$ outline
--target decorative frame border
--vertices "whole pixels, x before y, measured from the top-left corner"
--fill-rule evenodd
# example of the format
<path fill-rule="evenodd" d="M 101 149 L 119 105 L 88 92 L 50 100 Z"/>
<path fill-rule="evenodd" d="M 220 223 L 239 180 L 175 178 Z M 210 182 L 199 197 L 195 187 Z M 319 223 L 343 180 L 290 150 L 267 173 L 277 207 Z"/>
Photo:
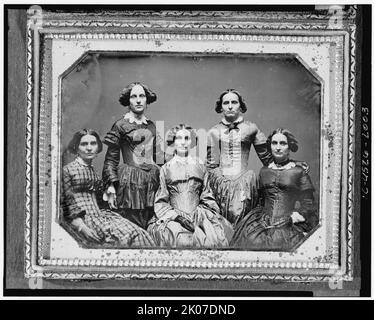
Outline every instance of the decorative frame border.
<path fill-rule="evenodd" d="M 289 31 L 308 31 L 312 36 L 314 31 L 348 32 L 349 44 L 349 72 L 348 87 L 349 110 L 347 146 L 348 144 L 347 203 L 346 239 L 340 239 L 348 245 L 336 244 L 347 257 L 344 274 L 340 275 L 342 280 L 350 282 L 353 278 L 353 201 L 354 197 L 353 182 L 354 161 L 356 64 L 356 27 L 355 22 L 357 7 L 352 5 L 344 15 L 342 25 L 332 29 L 330 23 L 331 15 L 326 12 L 318 14 L 300 13 L 208 11 L 163 11 L 159 12 L 149 11 L 101 12 L 93 15 L 82 13 L 70 13 L 30 12 L 27 29 L 27 94 L 26 157 L 26 208 L 25 231 L 25 276 L 30 277 L 37 277 L 65 279 L 160 279 L 187 280 L 275 280 L 297 282 L 317 282 L 330 281 L 332 277 L 328 275 L 276 275 L 259 273 L 243 274 L 212 273 L 198 272 L 165 273 L 150 270 L 159 267 L 168 267 L 168 263 L 148 263 L 141 261 L 126 263 L 107 260 L 104 265 L 102 261 L 75 259 L 74 261 L 65 259 L 51 260 L 40 259 L 34 248 L 41 248 L 40 235 L 43 231 L 43 220 L 38 220 L 32 214 L 37 208 L 35 201 L 32 197 L 32 188 L 36 186 L 32 178 L 37 167 L 44 165 L 32 153 L 35 148 L 38 119 L 37 107 L 45 97 L 45 83 L 39 79 L 40 36 L 45 39 L 65 37 L 87 39 L 95 37 L 89 29 L 94 28 L 98 39 L 123 37 L 132 38 L 141 37 L 159 39 L 168 39 L 169 35 L 164 33 L 157 34 L 154 30 L 176 34 L 175 37 L 193 37 L 222 40 L 229 39 L 242 40 L 253 36 L 254 29 L 259 35 L 272 31 L 279 34 L 279 41 L 284 40 Z M 194 265 L 180 264 L 180 267 L 219 269 L 223 267 L 282 268 L 295 269 L 311 267 L 295 263 L 287 263 L 276 265 L 271 262 L 254 263 L 250 266 L 230 262 L 225 266 L 204 263 Z M 115 267 L 144 267 L 152 268 L 146 273 L 122 272 Z M 76 267 L 89 268 L 91 270 L 67 272 L 63 267 Z M 97 268 L 102 266 L 113 267 L 113 271 L 101 272 Z M 179 30 L 191 32 L 191 36 L 178 34 Z M 339 221 L 335 221 L 334 228 L 340 228 Z M 38 234 L 31 232 L 38 225 Z M 47 266 L 53 266 L 55 271 L 49 271 Z M 44 68 L 40 78 L 44 79 Z M 196 31 L 207 33 L 199 35 Z"/>

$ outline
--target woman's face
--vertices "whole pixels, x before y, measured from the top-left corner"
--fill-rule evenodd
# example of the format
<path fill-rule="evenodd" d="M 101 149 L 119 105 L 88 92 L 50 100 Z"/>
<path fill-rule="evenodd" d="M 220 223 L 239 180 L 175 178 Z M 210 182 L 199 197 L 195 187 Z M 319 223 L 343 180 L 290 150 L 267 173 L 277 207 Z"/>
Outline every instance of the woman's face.
<path fill-rule="evenodd" d="M 86 135 L 81 138 L 78 148 L 78 156 L 82 159 L 87 162 L 91 162 L 96 156 L 98 151 L 98 145 L 96 137 L 92 135 Z"/>
<path fill-rule="evenodd" d="M 129 98 L 130 103 L 129 108 L 130 106 L 130 110 L 137 114 L 141 114 L 144 113 L 146 106 L 146 96 L 144 88 L 140 85 L 135 85 L 132 89 L 130 93 L 130 100 Z"/>
<path fill-rule="evenodd" d="M 175 149 L 177 154 L 181 156 L 187 156 L 192 142 L 191 139 L 191 135 L 190 131 L 185 129 L 181 129 L 176 133 L 175 142 Z"/>
<path fill-rule="evenodd" d="M 234 121 L 239 117 L 240 113 L 240 103 L 239 98 L 236 93 L 230 92 L 226 93 L 222 98 L 222 108 L 223 114 L 226 120 L 230 122 Z"/>
<path fill-rule="evenodd" d="M 272 138 L 271 143 L 271 149 L 275 162 L 280 163 L 285 161 L 288 160 L 290 151 L 287 138 L 284 134 L 280 133 L 276 133 Z"/>

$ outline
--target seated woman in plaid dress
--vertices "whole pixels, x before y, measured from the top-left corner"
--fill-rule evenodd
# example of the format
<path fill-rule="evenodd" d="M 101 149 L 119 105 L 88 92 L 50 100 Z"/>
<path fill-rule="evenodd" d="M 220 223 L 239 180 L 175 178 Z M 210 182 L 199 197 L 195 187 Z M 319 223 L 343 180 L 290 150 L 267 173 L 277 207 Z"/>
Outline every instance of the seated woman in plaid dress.
<path fill-rule="evenodd" d="M 88 129 L 83 129 L 75 134 L 69 145 L 68 149 L 78 157 L 75 160 L 63 167 L 63 187 L 62 204 L 64 215 L 64 222 L 75 231 L 81 240 L 91 245 L 100 245 L 100 247 L 149 247 L 155 245 L 151 237 L 147 232 L 128 220 L 122 217 L 118 214 L 107 209 L 100 209 L 96 199 L 96 193 L 99 191 L 101 182 L 98 177 L 92 165 L 92 161 L 102 149 L 102 143 L 98 135 L 95 131 Z"/>

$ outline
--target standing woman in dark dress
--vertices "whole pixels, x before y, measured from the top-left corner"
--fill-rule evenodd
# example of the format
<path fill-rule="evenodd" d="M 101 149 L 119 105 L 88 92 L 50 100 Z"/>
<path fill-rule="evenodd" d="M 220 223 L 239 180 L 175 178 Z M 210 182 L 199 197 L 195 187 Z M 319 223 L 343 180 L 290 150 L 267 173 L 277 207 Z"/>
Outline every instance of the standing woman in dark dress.
<path fill-rule="evenodd" d="M 153 209 L 155 194 L 159 185 L 159 168 L 155 162 L 157 156 L 163 157 L 160 147 L 160 141 L 157 135 L 155 124 L 144 115 L 147 105 L 156 101 L 157 96 L 145 85 L 138 82 L 133 82 L 124 88 L 120 96 L 119 102 L 125 107 L 129 107 L 129 111 L 120 119 L 113 124 L 112 128 L 105 137 L 104 142 L 108 147 L 104 163 L 103 172 L 103 179 L 106 190 L 104 194 L 104 200 L 108 201 L 110 208 L 117 209 L 121 215 L 145 229 L 147 228 L 148 222 L 152 217 L 154 213 Z M 120 166 L 120 153 L 122 153 L 123 164 Z"/>
<path fill-rule="evenodd" d="M 244 248 L 248 250 L 281 251 L 292 251 L 298 246 L 308 233 L 312 231 L 319 223 L 319 218 L 313 195 L 314 188 L 309 176 L 302 167 L 296 165 L 289 157 L 290 150 L 295 153 L 298 149 L 297 141 L 290 131 L 283 129 L 277 129 L 268 138 L 268 146 L 272 153 L 274 161 L 260 170 L 259 176 L 261 204 L 249 213 L 236 227 L 230 246 Z M 299 202 L 299 208 L 295 207 L 296 202 Z"/>
<path fill-rule="evenodd" d="M 100 245 L 100 247 L 145 247 L 154 246 L 154 242 L 147 232 L 118 214 L 107 209 L 100 209 L 97 200 L 97 196 L 101 196 L 101 183 L 92 165 L 92 161 L 102 149 L 102 144 L 98 135 L 95 131 L 88 129 L 83 129 L 75 134 L 69 145 L 68 150 L 72 153 L 77 155 L 76 159 L 63 167 L 62 203 L 63 215 L 62 224 L 70 229 L 73 229 L 78 238 L 84 243 Z"/>
<path fill-rule="evenodd" d="M 156 101 L 156 94 L 150 90 L 147 86 L 138 82 L 134 82 L 124 88 L 120 97 L 119 102 L 125 107 L 129 107 L 129 111 L 120 119 L 114 123 L 111 129 L 105 137 L 104 142 L 108 147 L 104 163 L 103 172 L 103 179 L 105 187 L 104 200 L 108 201 L 110 208 L 117 209 L 121 215 L 145 229 L 154 213 L 153 209 L 155 193 L 159 185 L 159 168 L 155 162 L 156 152 L 158 155 L 162 154 L 156 141 L 156 128 L 154 123 L 144 115 L 147 105 Z M 120 153 L 122 153 L 123 165 L 120 166 Z"/>

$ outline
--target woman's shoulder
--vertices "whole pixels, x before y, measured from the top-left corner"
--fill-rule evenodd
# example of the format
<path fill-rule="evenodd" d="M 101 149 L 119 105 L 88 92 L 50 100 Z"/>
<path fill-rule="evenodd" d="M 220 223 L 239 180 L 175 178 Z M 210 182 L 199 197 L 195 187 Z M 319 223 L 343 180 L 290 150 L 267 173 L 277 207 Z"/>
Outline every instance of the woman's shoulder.
<path fill-rule="evenodd" d="M 216 124 L 209 129 L 208 132 L 209 133 L 219 132 L 220 129 L 224 128 L 224 125 L 220 122 Z"/>
<path fill-rule="evenodd" d="M 76 159 L 74 159 L 74 160 L 63 166 L 63 172 L 67 174 L 72 174 L 77 171 L 81 167 Z"/>
<path fill-rule="evenodd" d="M 73 160 L 67 164 L 66 163 L 63 167 L 63 170 L 68 170 L 77 166 L 78 164 L 76 159 Z"/>
<path fill-rule="evenodd" d="M 248 120 L 244 120 L 241 124 L 242 126 L 251 131 L 256 132 L 258 131 L 258 127 L 257 124 Z"/>

